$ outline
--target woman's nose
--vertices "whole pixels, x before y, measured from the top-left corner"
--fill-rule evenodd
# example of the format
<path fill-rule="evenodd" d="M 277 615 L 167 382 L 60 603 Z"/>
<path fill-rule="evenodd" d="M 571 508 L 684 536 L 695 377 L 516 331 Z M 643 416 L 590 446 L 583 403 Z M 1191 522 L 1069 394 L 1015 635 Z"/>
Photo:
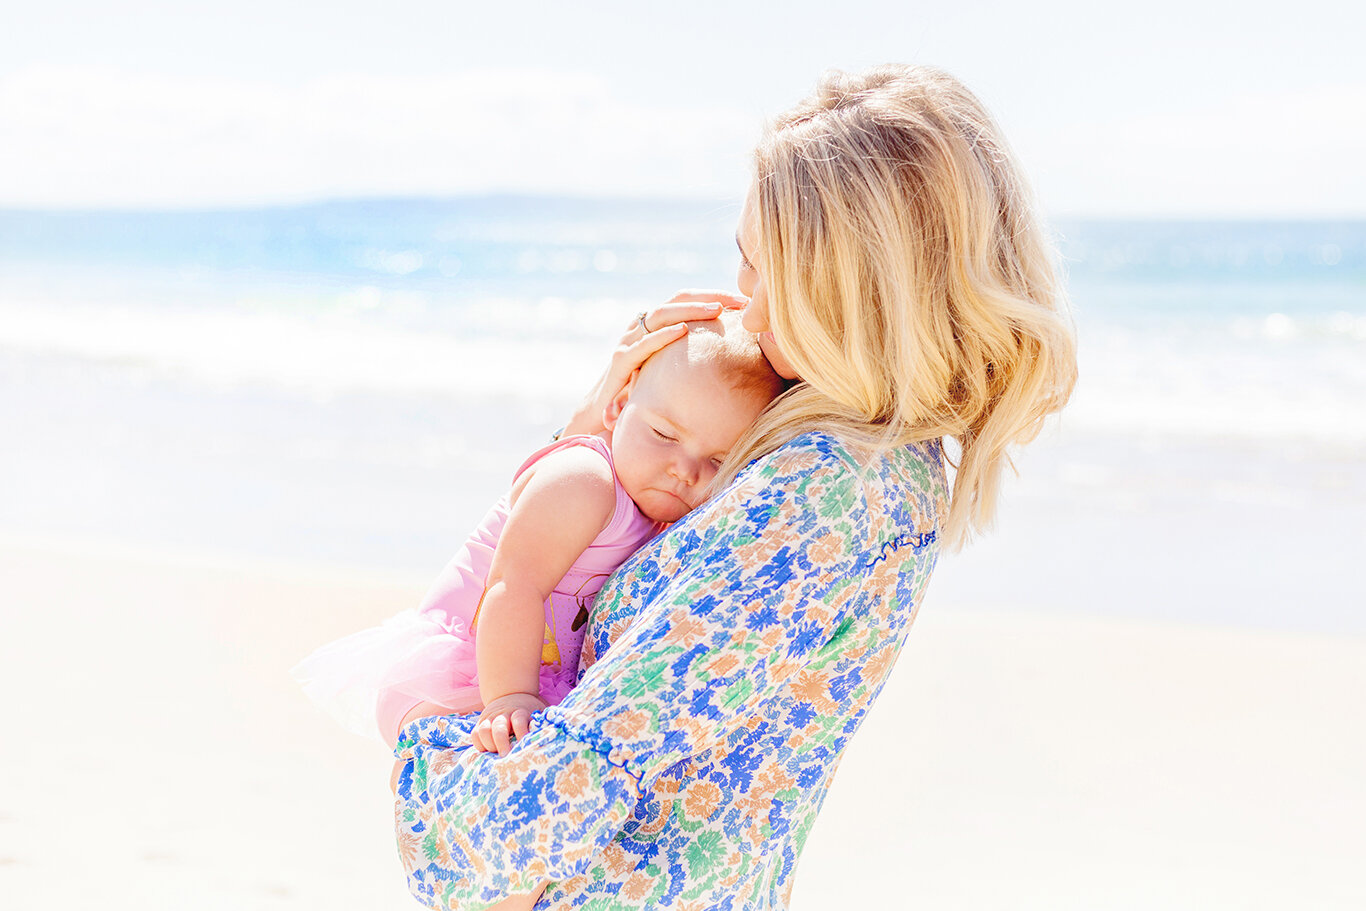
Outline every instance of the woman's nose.
<path fill-rule="evenodd" d="M 766 311 L 760 306 L 753 295 L 749 303 L 742 312 L 741 324 L 744 329 L 758 334 L 769 330 Z"/>

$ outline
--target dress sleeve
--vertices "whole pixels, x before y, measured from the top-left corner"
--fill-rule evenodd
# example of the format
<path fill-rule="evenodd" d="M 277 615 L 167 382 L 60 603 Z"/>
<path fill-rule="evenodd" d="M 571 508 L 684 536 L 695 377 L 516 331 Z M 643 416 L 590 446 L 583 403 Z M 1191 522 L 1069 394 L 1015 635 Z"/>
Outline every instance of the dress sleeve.
<path fill-rule="evenodd" d="M 432 907 L 482 908 L 500 898 L 581 873 L 629 819 L 638 801 L 665 769 L 710 750 L 755 713 L 758 706 L 793 676 L 826 641 L 863 584 L 870 559 L 870 504 L 858 470 L 840 451 L 814 446 L 780 450 L 757 463 L 723 494 L 634 558 L 602 593 L 605 598 L 638 598 L 644 607 L 562 704 L 539 714 L 532 731 L 506 758 L 457 749 L 472 719 L 426 718 L 405 729 L 398 754 L 411 760 L 399 785 L 399 845 L 417 897 Z"/>

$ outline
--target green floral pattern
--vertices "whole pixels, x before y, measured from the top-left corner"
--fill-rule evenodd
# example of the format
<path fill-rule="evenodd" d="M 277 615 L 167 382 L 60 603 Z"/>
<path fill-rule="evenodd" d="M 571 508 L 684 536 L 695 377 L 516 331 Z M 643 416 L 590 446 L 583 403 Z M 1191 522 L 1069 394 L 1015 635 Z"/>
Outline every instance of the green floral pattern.
<path fill-rule="evenodd" d="M 923 595 L 938 552 L 938 522 L 947 501 L 942 451 L 937 441 L 878 454 L 862 453 L 825 434 L 806 434 L 749 466 L 726 490 L 639 551 L 604 585 L 590 620 L 578 685 L 561 704 L 536 715 L 531 733 L 505 758 L 465 748 L 473 716 L 423 718 L 404 729 L 396 754 L 405 761 L 396 808 L 399 849 L 416 898 L 433 908 L 477 909 L 550 881 L 537 908 L 627 908 L 732 909 L 787 908 L 797 860 L 844 749 L 886 680 Z"/>

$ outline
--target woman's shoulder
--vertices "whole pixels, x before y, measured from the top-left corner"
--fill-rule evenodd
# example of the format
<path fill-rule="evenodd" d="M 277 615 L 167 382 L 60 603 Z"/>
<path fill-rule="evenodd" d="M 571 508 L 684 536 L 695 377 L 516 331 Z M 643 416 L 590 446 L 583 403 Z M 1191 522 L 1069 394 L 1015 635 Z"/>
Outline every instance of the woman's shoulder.
<path fill-rule="evenodd" d="M 887 463 L 907 459 L 935 462 L 942 462 L 942 445 L 939 439 L 931 439 L 903 446 L 889 447 L 874 447 L 850 440 L 828 430 L 811 430 L 799 434 L 767 454 L 757 457 L 751 465 L 764 462 L 814 456 L 860 470 L 877 469 Z"/>
<path fill-rule="evenodd" d="M 866 539 L 871 543 L 887 530 L 936 531 L 946 510 L 947 490 L 942 449 L 937 439 L 893 448 L 868 447 L 825 431 L 811 431 L 800 435 L 749 464 L 713 503 L 710 513 L 726 525 L 726 516 L 747 516 L 766 524 L 779 514 L 786 515 L 788 524 L 816 527 L 833 523 L 848 525 L 852 540 Z"/>
<path fill-rule="evenodd" d="M 771 452 L 757 458 L 742 471 L 738 480 L 747 476 L 761 478 L 773 483 L 800 483 L 814 479 L 843 478 L 868 490 L 910 489 L 920 491 L 938 504 L 947 500 L 947 482 L 942 441 L 934 439 L 897 447 L 872 447 L 844 439 L 827 431 L 810 431 L 801 434 Z"/>

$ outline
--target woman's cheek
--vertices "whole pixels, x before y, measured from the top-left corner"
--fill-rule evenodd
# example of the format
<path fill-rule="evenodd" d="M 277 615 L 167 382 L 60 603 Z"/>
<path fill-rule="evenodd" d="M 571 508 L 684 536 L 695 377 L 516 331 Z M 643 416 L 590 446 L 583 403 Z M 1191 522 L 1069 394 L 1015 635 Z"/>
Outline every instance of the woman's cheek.
<path fill-rule="evenodd" d="M 752 297 L 755 283 L 752 270 L 746 269 L 743 265 L 737 268 L 737 287 L 743 296 L 748 297 Z"/>

